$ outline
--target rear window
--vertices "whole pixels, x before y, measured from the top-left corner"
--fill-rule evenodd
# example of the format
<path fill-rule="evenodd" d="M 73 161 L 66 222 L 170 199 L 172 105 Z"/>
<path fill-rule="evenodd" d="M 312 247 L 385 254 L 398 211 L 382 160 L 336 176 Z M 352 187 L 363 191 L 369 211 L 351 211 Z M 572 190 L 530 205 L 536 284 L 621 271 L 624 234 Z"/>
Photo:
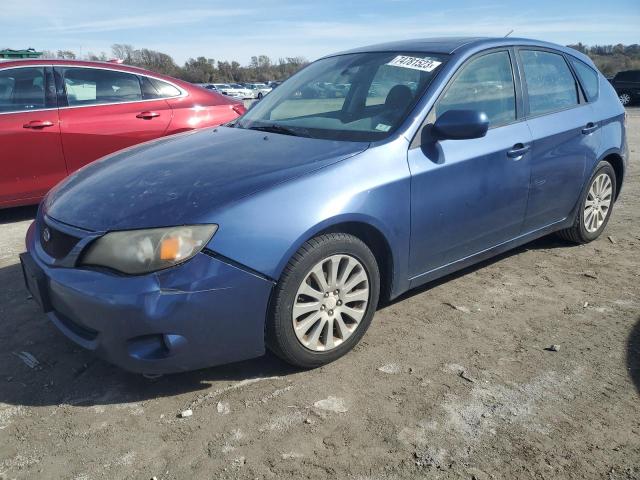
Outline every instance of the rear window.
<path fill-rule="evenodd" d="M 570 60 L 585 91 L 588 101 L 593 101 L 597 99 L 599 91 L 599 81 L 597 72 L 592 68 L 581 61 L 577 59 L 570 57 Z"/>

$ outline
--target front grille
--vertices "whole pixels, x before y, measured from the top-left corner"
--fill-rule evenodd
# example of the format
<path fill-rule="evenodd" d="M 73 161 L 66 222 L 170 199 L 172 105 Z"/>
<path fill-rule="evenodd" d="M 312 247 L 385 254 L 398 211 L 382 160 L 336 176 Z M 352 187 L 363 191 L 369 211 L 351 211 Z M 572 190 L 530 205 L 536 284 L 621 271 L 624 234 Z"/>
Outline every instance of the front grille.
<path fill-rule="evenodd" d="M 74 236 L 68 234 L 44 224 L 40 232 L 40 242 L 43 249 L 48 255 L 55 259 L 61 259 L 67 256 L 80 239 Z"/>

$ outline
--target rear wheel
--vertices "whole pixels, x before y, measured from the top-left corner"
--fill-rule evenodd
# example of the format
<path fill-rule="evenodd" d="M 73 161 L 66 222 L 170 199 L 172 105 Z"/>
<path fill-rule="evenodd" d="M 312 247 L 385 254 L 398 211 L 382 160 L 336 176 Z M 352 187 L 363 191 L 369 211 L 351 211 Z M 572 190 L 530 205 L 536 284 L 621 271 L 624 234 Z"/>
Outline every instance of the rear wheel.
<path fill-rule="evenodd" d="M 582 195 L 579 209 L 573 226 L 557 233 L 564 239 L 577 243 L 587 243 L 599 237 L 607 225 L 611 214 L 616 196 L 616 178 L 614 169 L 607 161 L 601 161 L 589 182 L 585 191 Z"/>
<path fill-rule="evenodd" d="M 257 98 L 259 99 L 257 100 L 262 100 L 263 96 L 263 93 L 261 92 L 259 92 Z"/>
<path fill-rule="evenodd" d="M 277 355 L 291 364 L 306 368 L 313 368 L 336 360 L 354 347 L 369 327 L 378 303 L 380 283 L 378 265 L 370 249 L 359 239 L 351 235 L 339 233 L 320 235 L 305 243 L 289 262 L 274 292 L 267 327 L 267 346 Z"/>

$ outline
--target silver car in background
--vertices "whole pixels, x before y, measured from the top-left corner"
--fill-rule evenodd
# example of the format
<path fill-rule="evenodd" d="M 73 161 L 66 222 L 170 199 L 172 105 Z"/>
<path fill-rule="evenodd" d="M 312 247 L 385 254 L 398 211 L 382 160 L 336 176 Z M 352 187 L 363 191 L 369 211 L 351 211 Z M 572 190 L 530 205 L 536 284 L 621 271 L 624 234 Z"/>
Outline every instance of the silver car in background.
<path fill-rule="evenodd" d="M 252 98 L 260 100 L 265 96 L 272 91 L 271 87 L 264 83 L 245 83 L 246 88 L 250 89 L 252 93 Z"/>
<path fill-rule="evenodd" d="M 229 84 L 217 83 L 213 85 L 217 90 L 225 95 L 240 99 L 252 98 L 252 91 L 240 85 L 236 84 Z"/>

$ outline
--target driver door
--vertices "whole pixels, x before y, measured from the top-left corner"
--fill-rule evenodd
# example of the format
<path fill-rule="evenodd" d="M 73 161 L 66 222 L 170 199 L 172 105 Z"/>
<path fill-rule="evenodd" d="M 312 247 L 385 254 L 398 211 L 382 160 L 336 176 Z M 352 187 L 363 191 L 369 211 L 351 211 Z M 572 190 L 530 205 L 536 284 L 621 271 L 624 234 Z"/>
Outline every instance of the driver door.
<path fill-rule="evenodd" d="M 465 140 L 450 140 L 430 141 L 427 135 L 409 150 L 408 159 L 411 172 L 411 226 L 410 269 L 412 287 L 436 277 L 453 264 L 519 236 L 525 215 L 530 176 L 530 149 L 532 138 L 526 123 L 518 117 L 516 87 L 510 51 L 505 49 L 477 55 L 465 63 L 455 75 L 427 117 L 425 128 L 437 120 L 438 116 L 449 110 L 472 110 L 484 112 L 489 120 L 489 129 L 485 137 Z"/>

